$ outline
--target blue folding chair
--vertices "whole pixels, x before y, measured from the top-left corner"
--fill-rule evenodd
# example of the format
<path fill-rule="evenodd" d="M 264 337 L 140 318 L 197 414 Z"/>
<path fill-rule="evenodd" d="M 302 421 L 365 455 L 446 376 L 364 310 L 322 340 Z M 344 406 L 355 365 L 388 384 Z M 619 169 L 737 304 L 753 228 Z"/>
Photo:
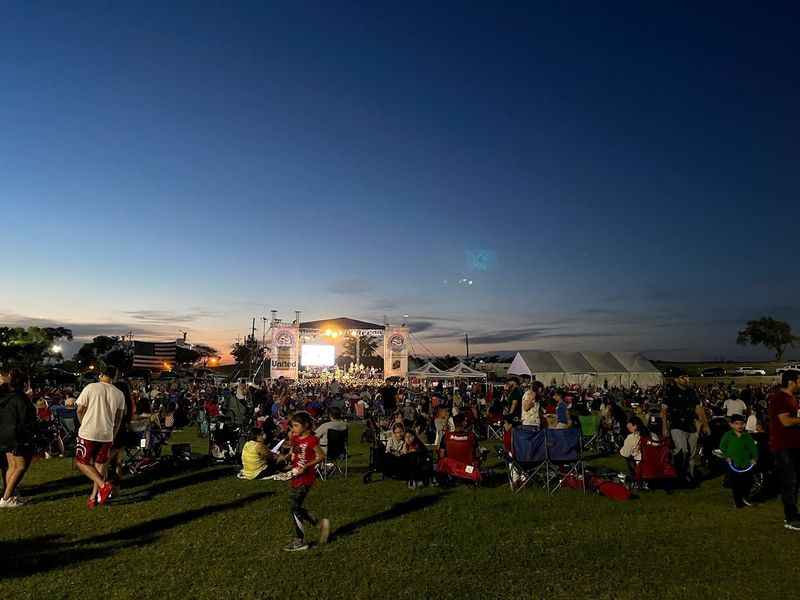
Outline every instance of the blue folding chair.
<path fill-rule="evenodd" d="M 546 430 L 532 427 L 521 426 L 515 428 L 512 432 L 512 453 L 506 457 L 508 468 L 509 485 L 512 491 L 518 492 L 532 482 L 538 482 L 544 487 L 548 487 L 547 472 L 547 455 Z"/>
<path fill-rule="evenodd" d="M 582 452 L 582 439 L 581 430 L 577 428 L 569 428 L 567 429 L 546 429 L 547 441 L 546 445 L 547 455 L 547 490 L 549 494 L 554 494 L 563 486 L 565 481 L 573 478 L 579 483 L 579 487 L 585 492 L 585 473 Z"/>

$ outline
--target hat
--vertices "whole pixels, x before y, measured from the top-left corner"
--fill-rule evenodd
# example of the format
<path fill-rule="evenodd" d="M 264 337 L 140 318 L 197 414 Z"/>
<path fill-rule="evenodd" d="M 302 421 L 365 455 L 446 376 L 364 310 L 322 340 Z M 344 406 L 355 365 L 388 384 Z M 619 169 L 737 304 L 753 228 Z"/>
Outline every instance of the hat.
<path fill-rule="evenodd" d="M 730 421 L 731 423 L 738 422 L 745 422 L 746 420 L 744 416 L 739 414 L 735 414 L 730 417 Z"/>

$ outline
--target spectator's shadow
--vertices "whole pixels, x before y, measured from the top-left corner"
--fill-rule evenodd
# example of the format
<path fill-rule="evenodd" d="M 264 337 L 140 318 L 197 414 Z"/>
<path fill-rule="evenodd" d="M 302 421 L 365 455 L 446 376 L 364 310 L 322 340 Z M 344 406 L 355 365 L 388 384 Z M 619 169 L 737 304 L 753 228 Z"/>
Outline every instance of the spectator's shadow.
<path fill-rule="evenodd" d="M 23 577 L 91 560 L 107 557 L 124 548 L 145 546 L 157 541 L 161 533 L 190 522 L 196 519 L 239 508 L 272 495 L 272 492 L 261 492 L 231 502 L 195 509 L 150 520 L 116 531 L 83 539 L 68 541 L 64 535 L 50 535 L 0 543 L 0 553 L 5 557 L 0 564 L 0 580 Z"/>
<path fill-rule="evenodd" d="M 417 496 L 407 500 L 394 504 L 391 508 L 376 514 L 344 525 L 336 529 L 332 534 L 332 538 L 342 537 L 356 533 L 360 528 L 381 522 L 390 520 L 420 510 L 428 508 L 436 504 L 449 493 L 445 492 L 434 495 Z"/>
<path fill-rule="evenodd" d="M 20 487 L 20 491 L 25 493 L 26 496 L 35 496 L 58 490 L 77 486 L 82 484 L 86 484 L 88 480 L 84 475 L 80 474 L 51 481 L 31 485 L 27 485 L 23 482 Z"/>

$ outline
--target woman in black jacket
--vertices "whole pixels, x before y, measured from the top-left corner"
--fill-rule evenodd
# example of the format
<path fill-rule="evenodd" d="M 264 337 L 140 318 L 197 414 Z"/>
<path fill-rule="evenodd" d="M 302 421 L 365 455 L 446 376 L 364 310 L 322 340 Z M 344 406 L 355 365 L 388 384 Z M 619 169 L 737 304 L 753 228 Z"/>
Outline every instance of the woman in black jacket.
<path fill-rule="evenodd" d="M 36 413 L 33 405 L 23 393 L 24 380 L 20 372 L 16 370 L 0 372 L 0 452 L 5 452 L 5 462 L 2 466 L 4 487 L 0 508 L 20 507 L 24 501 L 16 493 L 16 489 L 23 478 L 31 462 L 34 450 L 33 446 L 36 423 Z"/>

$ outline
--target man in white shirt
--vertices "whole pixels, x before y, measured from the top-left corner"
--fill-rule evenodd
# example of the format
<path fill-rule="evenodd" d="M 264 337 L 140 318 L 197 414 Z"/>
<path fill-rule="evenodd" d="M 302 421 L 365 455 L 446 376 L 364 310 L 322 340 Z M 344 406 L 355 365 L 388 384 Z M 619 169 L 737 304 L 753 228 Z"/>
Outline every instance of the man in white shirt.
<path fill-rule="evenodd" d="M 124 394 L 112 384 L 117 370 L 109 365 L 101 374 L 98 382 L 87 385 L 81 393 L 76 402 L 78 415 L 81 425 L 79 430 L 75 457 L 77 468 L 93 482 L 93 490 L 87 502 L 88 509 L 93 509 L 97 503 L 104 504 L 109 498 L 112 488 L 111 482 L 105 482 L 106 468 L 113 442 L 122 422 L 122 418 L 125 412 L 125 401 Z"/>
<path fill-rule="evenodd" d="M 747 406 L 745 402 L 738 398 L 728 398 L 723 404 L 723 411 L 725 409 L 726 417 L 730 419 L 734 415 L 741 415 L 745 416 L 747 413 Z"/>
<path fill-rule="evenodd" d="M 330 409 L 330 414 L 331 420 L 321 425 L 316 429 L 315 434 L 320 440 L 320 446 L 327 452 L 328 440 L 328 431 L 332 430 L 341 431 L 347 431 L 348 428 L 346 423 L 341 420 L 341 412 L 338 408 L 334 407 Z"/>

